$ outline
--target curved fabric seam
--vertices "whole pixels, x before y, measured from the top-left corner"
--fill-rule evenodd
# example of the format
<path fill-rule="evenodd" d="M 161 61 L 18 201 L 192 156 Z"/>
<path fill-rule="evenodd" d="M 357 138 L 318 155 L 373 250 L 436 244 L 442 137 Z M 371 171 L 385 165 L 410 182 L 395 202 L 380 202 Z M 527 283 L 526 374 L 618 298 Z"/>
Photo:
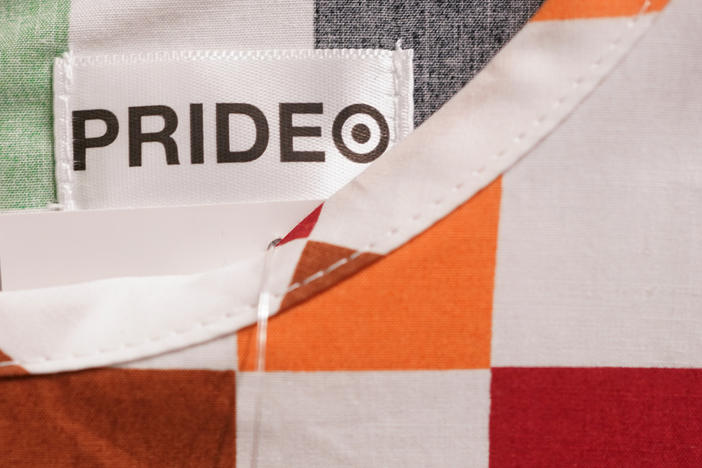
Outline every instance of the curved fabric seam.
<path fill-rule="evenodd" d="M 46 363 L 54 363 L 64 361 L 72 361 L 76 359 L 81 359 L 111 354 L 126 349 L 139 347 L 149 343 L 155 343 L 170 338 L 181 335 L 186 335 L 201 328 L 205 328 L 216 325 L 227 319 L 233 318 L 244 310 L 248 311 L 256 308 L 256 306 L 248 305 L 242 305 L 238 311 L 238 313 L 232 312 L 207 320 L 202 320 L 196 323 L 194 327 L 183 329 L 177 329 L 169 331 L 164 334 L 149 338 L 146 340 L 133 343 L 124 343 L 120 345 L 106 349 L 102 349 L 91 353 L 73 353 L 62 356 L 54 357 L 45 357 L 28 359 L 20 361 L 8 361 L 0 362 L 0 368 L 11 366 L 21 366 Z"/>
<path fill-rule="evenodd" d="M 290 285 L 283 294 L 275 294 L 280 297 L 289 292 L 293 291 L 318 279 L 349 262 L 364 253 L 371 253 L 371 249 L 377 244 L 374 240 L 361 249 L 355 251 L 347 257 L 343 258 L 327 268 L 318 271 L 303 280 Z M 544 123 L 552 112 L 559 108 L 573 92 L 586 83 L 587 71 L 571 82 L 571 89 L 551 103 L 551 110 L 532 120 L 532 131 Z M 489 159 L 495 162 L 505 156 L 512 145 L 520 143 L 528 134 L 530 130 L 526 130 L 517 133 L 506 147 L 492 155 Z M 635 18 L 626 24 L 627 29 L 632 31 L 642 15 L 646 13 L 651 4 L 651 0 L 644 0 L 641 9 Z M 609 49 L 611 54 L 627 34 L 623 33 L 606 45 L 605 50 Z M 603 53 L 588 68 L 588 70 L 598 69 L 609 53 Z M 481 177 L 485 172 L 488 166 L 481 166 L 470 174 L 475 177 Z M 389 237 L 400 233 L 400 228 L 392 227 L 384 235 Z M 460 190 L 466 183 L 465 179 L 451 187 L 451 191 Z M 438 207 L 446 200 L 442 198 L 432 202 L 433 207 Z M 416 221 L 423 217 L 422 213 L 417 213 L 411 217 L 411 221 Z M 594 82 L 599 76 L 594 75 Z"/>
<path fill-rule="evenodd" d="M 175 336 L 188 334 L 200 328 L 212 326 L 236 315 L 235 313 L 228 313 L 214 319 L 197 322 L 195 327 L 184 330 L 174 330 L 138 343 L 126 344 L 106 350 L 100 350 L 94 353 L 82 353 L 78 355 L 67 355 L 75 357 L 64 357 L 58 358 L 46 357 L 16 361 L 6 361 L 0 364 L 0 368 L 15 365 L 21 366 L 41 363 L 67 361 L 74 359 L 106 355 L 127 348 L 138 347 L 148 343 L 157 342 Z M 610 51 L 602 54 L 591 64 L 587 67 L 587 71 L 571 82 L 571 89 L 551 103 L 551 110 L 532 120 L 531 124 L 534 129 L 548 119 L 549 114 L 559 108 L 569 96 L 585 83 L 588 73 L 598 68 L 606 58 L 626 36 L 626 31 L 632 31 L 640 19 L 647 11 L 651 4 L 650 0 L 644 0 L 642 7 L 636 17 L 627 22 L 625 31 L 603 48 Z M 330 266 L 311 275 L 299 282 L 292 284 L 282 293 L 272 293 L 276 299 L 280 299 L 287 293 L 319 279 L 373 248 L 378 240 L 378 238 L 365 247 L 336 262 Z M 499 161 L 507 152 L 512 145 L 520 143 L 529 133 L 528 129 L 518 133 L 505 148 L 484 160 L 494 162 Z M 478 178 L 484 175 L 487 165 L 472 171 L 471 176 Z M 386 232 L 384 236 L 393 236 L 399 233 L 401 229 L 393 227 Z M 460 190 L 467 182 L 463 181 L 453 186 L 448 190 L 453 191 Z M 441 206 L 445 199 L 441 198 L 431 202 L 434 208 Z M 418 221 L 422 216 L 422 212 L 411 216 L 411 221 Z M 593 75 L 595 81 L 605 75 Z M 256 307 L 249 305 L 243 306 L 247 309 Z"/>

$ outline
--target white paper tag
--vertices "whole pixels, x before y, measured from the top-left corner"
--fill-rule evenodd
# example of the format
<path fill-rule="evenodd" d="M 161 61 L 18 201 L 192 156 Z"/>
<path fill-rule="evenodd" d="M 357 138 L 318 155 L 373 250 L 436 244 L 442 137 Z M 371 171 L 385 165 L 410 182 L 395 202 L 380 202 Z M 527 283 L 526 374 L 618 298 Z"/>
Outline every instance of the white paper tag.
<path fill-rule="evenodd" d="M 51 287 L 115 277 L 189 274 L 212 270 L 230 265 L 263 251 L 271 240 L 282 237 L 306 215 L 322 202 L 318 200 L 302 201 L 127 209 L 50 212 L 16 212 L 0 214 L 0 291 L 5 291 Z"/>
<path fill-rule="evenodd" d="M 187 51 L 101 56 L 67 54 L 56 60 L 54 73 L 56 178 L 59 203 L 68 209 L 78 209 L 326 199 L 412 130 L 413 110 L 412 50 L 305 50 L 301 51 Z"/>

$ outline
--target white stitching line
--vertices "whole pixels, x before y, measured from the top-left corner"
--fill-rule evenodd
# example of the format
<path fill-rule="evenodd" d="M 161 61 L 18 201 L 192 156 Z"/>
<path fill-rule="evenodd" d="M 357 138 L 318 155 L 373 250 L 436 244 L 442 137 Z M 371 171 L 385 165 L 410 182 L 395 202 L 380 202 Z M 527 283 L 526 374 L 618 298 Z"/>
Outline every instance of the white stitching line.
<path fill-rule="evenodd" d="M 214 319 L 198 322 L 194 328 L 184 330 L 167 332 L 167 334 L 151 338 L 142 342 L 123 344 L 113 348 L 99 350 L 95 353 L 83 354 L 71 354 L 67 357 L 53 358 L 45 357 L 33 360 L 15 361 L 7 361 L 0 364 L 0 368 L 14 365 L 23 366 L 28 364 L 52 362 L 74 359 L 78 357 L 98 356 L 115 352 L 125 348 L 140 346 L 152 342 L 157 342 L 170 337 L 181 335 L 191 332 L 196 328 L 207 327 L 225 319 L 233 317 L 235 313 L 228 313 Z M 290 285 L 283 294 L 272 294 L 278 299 L 285 294 L 312 282 L 335 270 L 364 253 L 368 253 L 376 244 L 372 242 L 365 247 L 336 262 L 330 266 L 311 275 L 300 282 Z M 533 127 L 539 126 L 547 119 L 549 112 L 553 112 L 563 104 L 569 95 L 585 82 L 586 72 L 573 81 L 570 92 L 554 100 L 550 111 L 531 122 Z M 606 46 L 607 51 L 588 67 L 588 71 L 598 68 L 608 54 L 616 49 L 616 45 L 620 43 L 626 34 L 627 30 Z M 528 130 L 518 134 L 507 147 L 489 158 L 496 161 L 506 154 L 508 148 L 514 144 L 519 142 L 528 135 Z M 644 0 L 642 8 L 635 18 L 626 23 L 628 30 L 632 30 L 644 13 L 646 13 L 651 4 L 650 0 Z M 398 228 L 392 228 L 384 234 L 388 237 L 400 232 Z M 466 182 L 460 182 L 451 188 L 452 191 L 460 190 Z M 440 206 L 446 199 L 440 199 L 433 202 L 434 206 Z M 423 215 L 419 213 L 410 217 L 414 221 L 419 220 Z M 481 170 L 476 176 L 476 171 L 470 172 L 473 176 L 478 177 L 485 172 Z M 243 306 L 254 310 L 254 305 Z"/>
<path fill-rule="evenodd" d="M 324 269 L 318 271 L 299 282 L 290 285 L 283 294 L 272 294 L 277 298 L 281 298 L 286 294 L 308 284 L 313 281 L 320 278 L 334 270 L 342 266 L 358 257 L 368 250 L 357 250 L 347 257 L 341 259 Z M 371 243 L 368 248 L 369 249 L 376 245 Z"/>
<path fill-rule="evenodd" d="M 399 41 L 392 57 L 392 67 L 393 89 L 393 134 L 391 140 L 393 146 L 396 144 L 400 137 L 400 124 L 398 114 L 398 110 L 400 105 L 399 86 L 400 79 L 401 79 L 399 70 L 396 63 L 400 56 L 401 52 Z"/>
<path fill-rule="evenodd" d="M 98 356 L 112 353 L 126 349 L 142 346 L 148 343 L 155 343 L 163 340 L 192 332 L 196 329 L 209 327 L 215 325 L 224 320 L 235 317 L 237 313 L 230 312 L 209 319 L 196 322 L 195 327 L 185 329 L 168 331 L 161 335 L 146 339 L 148 340 L 129 343 L 125 343 L 109 348 L 103 348 L 99 349 L 95 352 L 83 353 L 72 353 L 51 357 L 45 357 L 35 358 L 19 361 L 10 361 L 0 362 L 0 368 L 15 365 L 21 366 L 51 362 L 70 361 L 76 359 Z M 244 305 L 240 308 L 246 310 L 257 308 L 253 305 Z"/>
<path fill-rule="evenodd" d="M 73 56 L 69 58 L 74 66 L 104 66 L 129 64 L 188 61 L 231 60 L 287 60 L 310 59 L 357 59 L 392 58 L 394 51 L 382 49 L 283 49 L 273 50 L 193 50 L 159 51 L 123 54 L 116 54 Z"/>
<path fill-rule="evenodd" d="M 57 194 L 60 203 L 69 208 L 73 208 L 73 181 L 70 158 L 70 144 L 68 136 L 70 128 L 68 118 L 70 106 L 70 97 L 69 88 L 72 77 L 71 60 L 62 60 L 58 66 L 58 79 L 61 85 L 61 94 L 57 97 L 62 104 L 59 110 L 59 127 L 61 131 L 57 149 L 60 148 L 60 153 L 57 155 L 55 163 L 57 167 L 56 176 Z"/>
<path fill-rule="evenodd" d="M 414 77 L 413 73 L 414 53 L 413 49 L 404 49 L 402 58 L 398 66 L 400 79 L 398 93 L 400 99 L 399 116 L 401 134 L 406 137 L 414 130 L 414 102 L 413 98 L 414 86 Z"/>

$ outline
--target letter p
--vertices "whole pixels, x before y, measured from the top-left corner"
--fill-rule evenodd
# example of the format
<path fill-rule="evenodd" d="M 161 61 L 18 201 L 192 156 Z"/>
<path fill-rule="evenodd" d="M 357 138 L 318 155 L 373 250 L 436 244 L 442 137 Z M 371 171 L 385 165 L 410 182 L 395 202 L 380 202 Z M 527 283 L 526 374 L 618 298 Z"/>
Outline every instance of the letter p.
<path fill-rule="evenodd" d="M 109 145 L 116 139 L 119 127 L 117 118 L 112 112 L 102 109 L 95 109 L 93 110 L 73 111 L 72 115 L 73 131 L 73 166 L 75 171 L 82 171 L 86 170 L 86 152 L 87 148 L 103 147 Z M 102 120 L 106 126 L 105 132 L 102 136 L 86 138 L 86 120 Z"/>

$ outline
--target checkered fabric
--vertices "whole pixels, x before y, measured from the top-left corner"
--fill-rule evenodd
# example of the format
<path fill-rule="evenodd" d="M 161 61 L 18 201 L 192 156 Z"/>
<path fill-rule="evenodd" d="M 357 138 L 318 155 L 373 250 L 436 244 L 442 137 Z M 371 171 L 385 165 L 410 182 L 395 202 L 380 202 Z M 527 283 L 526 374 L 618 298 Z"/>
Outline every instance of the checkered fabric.
<path fill-rule="evenodd" d="M 164 329 L 144 345 L 137 338 L 152 322 L 140 322 L 138 331 L 103 318 L 90 300 L 115 287 L 139 299 L 172 291 L 114 283 L 101 283 L 81 289 L 34 292 L 38 306 L 28 303 L 29 293 L 0 293 L 0 323 L 18 328 L 27 335 L 0 330 L 0 465 L 17 466 L 397 466 L 478 467 L 609 466 L 696 467 L 702 465 L 702 158 L 702 102 L 701 5 L 694 0 L 594 0 L 589 2 L 548 0 L 506 46 L 489 46 L 493 61 L 445 59 L 451 67 L 471 63 L 482 70 L 446 104 L 443 93 L 473 74 L 449 78 L 437 93 L 434 67 L 444 59 L 425 44 L 434 28 L 408 35 L 429 61 L 415 91 L 423 125 L 361 176 L 311 213 L 279 244 L 273 282 L 275 316 L 269 321 L 265 374 L 254 373 L 256 329 L 252 315 L 204 334 L 212 322 L 199 321 L 196 340 L 183 328 Z M 344 21 L 355 8 L 373 8 L 374 2 L 319 2 L 309 10 L 293 8 L 326 36 L 313 44 L 338 45 L 368 37 L 394 37 L 398 22 L 436 11 L 445 2 L 428 2 L 415 13 L 397 2 L 378 2 L 382 14 L 359 14 L 359 22 Z M 247 276 L 260 277 L 260 262 L 205 276 L 211 284 L 222 280 L 237 298 L 248 304 Z M 459 37 L 508 39 L 487 21 L 473 37 L 450 16 L 437 30 L 464 31 Z M 65 305 L 52 327 L 40 333 L 44 349 L 30 342 L 54 299 Z M 120 23 L 108 29 L 86 25 L 76 37 L 122 35 Z M 95 351 L 78 347 L 95 335 L 106 341 Z M 206 1 L 201 14 L 208 17 L 227 8 Z M 92 6 L 76 1 L 71 14 L 83 18 Z M 499 27 L 510 29 L 528 10 L 519 10 Z M 149 3 L 124 11 L 138 20 Z M 138 301 L 114 296 L 143 315 Z M 199 276 L 179 284 L 185 290 L 203 279 Z M 194 40 L 212 40 L 200 31 Z"/>

